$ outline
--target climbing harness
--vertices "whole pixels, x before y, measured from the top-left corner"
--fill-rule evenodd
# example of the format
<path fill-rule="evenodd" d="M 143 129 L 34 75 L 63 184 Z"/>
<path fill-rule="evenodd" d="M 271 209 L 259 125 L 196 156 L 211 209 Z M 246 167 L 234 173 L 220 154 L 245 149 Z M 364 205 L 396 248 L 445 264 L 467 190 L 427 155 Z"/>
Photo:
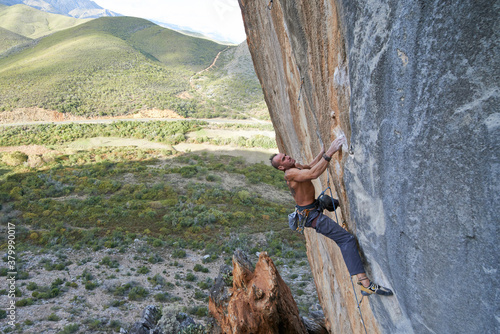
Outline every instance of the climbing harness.
<path fill-rule="evenodd" d="M 352 278 L 352 276 L 350 276 L 351 283 L 352 285 L 353 291 L 356 301 L 357 306 L 364 329 L 365 333 L 366 334 L 367 334 L 367 331 L 362 313 L 360 306 L 364 296 L 363 295 L 360 301 L 358 301 L 358 300 L 354 284 Z M 327 188 L 319 195 L 322 196 L 325 192 L 325 191 L 329 189 L 330 191 L 330 197 L 335 208 L 335 205 L 333 199 L 333 194 L 330 185 L 330 174 L 328 169 L 327 174 L 327 178 L 328 176 L 327 183 Z M 339 222 L 338 217 L 336 211 L 334 211 L 335 213 L 335 217 L 337 222 Z M 341 225 L 346 229 L 345 222 Z"/>
<path fill-rule="evenodd" d="M 300 210 L 296 206 L 296 210 L 293 213 L 289 214 L 289 226 L 292 230 L 301 234 L 304 234 L 305 224 L 306 223 L 309 215 L 313 210 L 316 210 L 317 206 L 312 206 L 311 204 L 311 207 Z M 312 203 L 315 205 L 316 203 L 317 202 Z"/>
<path fill-rule="evenodd" d="M 269 4 L 267 5 L 267 9 L 270 10 L 272 10 L 273 6 L 273 0 L 270 0 Z"/>

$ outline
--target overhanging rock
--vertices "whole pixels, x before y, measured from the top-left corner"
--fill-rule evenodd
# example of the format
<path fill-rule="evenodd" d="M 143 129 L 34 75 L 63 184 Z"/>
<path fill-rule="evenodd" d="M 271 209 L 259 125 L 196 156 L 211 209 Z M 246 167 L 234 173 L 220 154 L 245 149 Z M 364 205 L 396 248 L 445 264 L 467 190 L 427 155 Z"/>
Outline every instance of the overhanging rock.
<path fill-rule="evenodd" d="M 326 146 L 340 133 L 346 134 L 348 142 L 341 155 L 336 155 L 329 171 L 342 208 L 340 218 L 357 237 L 371 277 L 394 290 L 396 296 L 388 298 L 373 296 L 362 303 L 361 310 L 370 333 L 499 333 L 498 294 L 498 230 L 499 184 L 500 92 L 499 35 L 498 4 L 493 1 L 478 1 L 338 0 L 274 0 L 271 10 L 264 1 L 240 0 L 249 47 L 275 129 L 280 150 L 304 162 L 312 160 L 323 142 Z M 320 236 L 307 232 L 308 255 L 330 331 L 337 333 L 364 333 L 348 275 L 336 245 Z M 325 176 L 317 184 L 318 192 L 327 185 Z"/>

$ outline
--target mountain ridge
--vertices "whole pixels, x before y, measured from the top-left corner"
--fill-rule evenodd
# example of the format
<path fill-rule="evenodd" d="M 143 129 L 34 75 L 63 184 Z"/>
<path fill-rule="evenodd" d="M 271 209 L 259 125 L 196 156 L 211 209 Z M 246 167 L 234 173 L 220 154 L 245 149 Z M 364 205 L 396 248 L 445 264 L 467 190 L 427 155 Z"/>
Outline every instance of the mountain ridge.
<path fill-rule="evenodd" d="M 20 4 L 21 5 L 5 6 L 0 7 L 0 27 L 8 30 L 14 33 L 33 39 L 39 38 L 86 22 L 89 22 L 89 19 L 79 19 L 67 17 L 62 15 L 49 13 L 41 11 L 26 5 Z"/>
<path fill-rule="evenodd" d="M 106 17 L 125 16 L 121 14 L 101 7 L 93 1 L 85 0 L 38 0 L 34 1 L 24 0 L 0 0 L 0 10 L 2 5 L 8 6 L 21 5 L 25 5 L 41 11 L 43 11 L 54 14 L 58 14 L 79 19 L 90 19 L 102 17 Z M 210 33 L 202 32 L 187 26 L 182 26 L 175 24 L 154 20 L 146 19 L 165 28 L 167 28 L 189 36 L 207 39 L 221 44 L 230 45 L 238 45 L 233 41 L 231 41 L 219 34 L 211 32 Z"/>
<path fill-rule="evenodd" d="M 55 14 L 59 14 L 83 19 L 86 18 L 96 18 L 106 16 L 120 16 L 122 15 L 103 8 L 98 5 L 93 1 L 87 0 L 67 0 L 63 1 L 59 0 L 39 0 L 35 1 L 23 0 L 0 0 L 0 4 L 11 6 L 19 4 L 23 4 L 34 8 L 43 11 Z"/>
<path fill-rule="evenodd" d="M 40 40 L 34 47 L 23 50 L 0 60 L 0 105 L 3 110 L 11 110 L 17 107 L 38 107 L 51 110 L 76 113 L 80 115 L 93 114 L 100 112 L 107 114 L 125 114 L 145 108 L 176 109 L 180 112 L 186 108 L 175 95 L 187 89 L 189 76 L 193 73 L 208 66 L 219 51 L 227 47 L 210 41 L 193 38 L 160 27 L 144 19 L 125 17 L 95 19 L 74 27 L 54 33 Z M 158 35 L 160 39 L 151 40 L 153 35 Z M 16 85 L 19 89 L 11 90 L 12 85 Z M 187 107 L 190 111 L 194 107 Z"/>
<path fill-rule="evenodd" d="M 234 52 L 241 47 L 236 48 L 199 38 L 191 37 L 157 25 L 145 19 L 121 16 L 94 19 L 37 39 L 26 39 L 9 32 L 10 39 L 5 38 L 4 45 L 0 42 L 0 66 L 0 111 L 13 111 L 19 108 L 37 108 L 86 117 L 110 115 L 116 116 L 134 114 L 142 110 L 156 109 L 173 111 L 185 117 L 198 117 L 207 118 L 225 116 L 244 118 L 249 116 L 262 118 L 265 107 L 262 100 L 262 92 L 251 63 L 248 50 L 234 59 Z M 65 17 L 55 14 L 49 14 L 21 5 L 16 5 L 45 22 L 47 17 Z M 196 87 L 190 86 L 190 78 L 211 65 L 218 53 L 225 50 L 215 66 L 196 79 Z M 246 75 L 231 73 L 237 67 L 245 68 Z M 13 12 L 12 7 L 2 7 L 9 12 Z M 228 72 L 226 65 L 233 69 Z M 15 85 L 18 89 L 10 89 Z"/>

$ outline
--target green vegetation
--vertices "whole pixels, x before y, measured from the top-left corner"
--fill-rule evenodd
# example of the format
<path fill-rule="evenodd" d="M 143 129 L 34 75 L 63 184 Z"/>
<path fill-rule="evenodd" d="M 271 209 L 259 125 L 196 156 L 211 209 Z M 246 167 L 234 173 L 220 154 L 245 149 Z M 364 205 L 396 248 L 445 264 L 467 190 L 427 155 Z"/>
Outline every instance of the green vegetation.
<path fill-rule="evenodd" d="M 188 36 L 159 26 L 143 19 L 128 17 L 108 17 L 91 20 L 81 20 L 43 12 L 24 5 L 0 6 L 0 112 L 35 107 L 83 116 L 126 115 L 149 109 L 172 110 L 185 117 L 220 117 L 243 118 L 254 117 L 269 119 L 260 84 L 255 74 L 246 42 L 237 47 L 228 47 L 205 39 Z M 199 73 L 210 66 L 220 52 L 216 65 L 205 72 Z"/>
<path fill-rule="evenodd" d="M 10 170 L 0 177 L 0 193 L 6 218 L 20 223 L 17 237 L 22 245 L 35 245 L 45 247 L 63 246 L 88 247 L 95 249 L 128 247 L 136 237 L 143 236 L 152 247 L 172 247 L 172 256 L 179 259 L 186 256 L 186 249 L 205 249 L 206 262 L 216 259 L 224 250 L 229 257 L 235 247 L 249 250 L 256 246 L 248 241 L 248 233 L 263 232 L 283 228 L 282 222 L 293 206 L 280 204 L 262 198 L 244 188 L 224 189 L 219 182 L 203 183 L 207 175 L 224 173 L 245 175 L 248 185 L 266 183 L 279 189 L 287 190 L 281 173 L 267 164 L 247 165 L 242 158 L 190 154 L 171 157 L 159 151 L 122 148 L 101 148 L 56 157 L 38 169 L 27 169 L 22 166 L 10 166 L 0 163 L 0 169 Z M 303 241 L 292 233 L 282 233 L 283 240 L 270 239 L 271 253 L 296 257 L 295 250 L 283 248 L 289 241 L 304 251 Z M 30 142 L 41 134 L 31 136 L 27 130 L 24 137 L 9 128 L 0 141 L 18 142 L 22 140 Z M 57 260 L 40 263 L 48 270 L 64 270 L 70 263 L 62 255 Z M 177 175 L 187 180 L 180 186 L 166 183 L 167 175 Z M 101 264 L 115 269 L 119 264 L 108 257 L 101 259 Z M 148 250 L 145 258 L 151 263 L 161 262 Z M 89 276 L 84 283 L 87 289 L 95 289 L 95 284 Z M 160 159 L 171 159 L 171 162 L 161 167 L 155 166 Z M 52 132 L 52 140 L 57 141 L 58 132 L 53 129 L 45 133 Z M 191 128 L 191 122 L 180 122 L 184 130 Z M 237 226 L 240 234 L 234 235 L 229 232 Z M 147 267 L 138 268 L 138 273 L 146 274 Z M 207 269 L 200 265 L 194 270 L 203 272 Z"/>
<path fill-rule="evenodd" d="M 170 295 L 168 292 L 163 292 L 155 295 L 154 297 L 157 302 L 166 303 L 172 303 L 178 301 L 182 300 L 181 299 L 180 297 Z"/>
<path fill-rule="evenodd" d="M 58 334 L 70 334 L 75 333 L 79 330 L 80 326 L 77 324 L 69 324 L 64 327 L 62 331 L 58 332 Z"/>
<path fill-rule="evenodd" d="M 170 109 L 186 117 L 214 117 L 224 114 L 229 115 L 233 113 L 225 106 L 216 101 L 205 101 L 201 96 L 184 99 L 177 96 L 182 92 L 190 90 L 189 79 L 196 72 L 209 66 L 218 52 L 227 47 L 207 40 L 190 37 L 158 26 L 148 21 L 136 18 L 123 17 L 96 19 L 72 28 L 57 32 L 42 39 L 34 46 L 0 59 L 0 111 L 23 107 L 37 107 L 77 115 L 93 116 L 98 115 L 120 115 L 134 113 L 142 109 Z M 1 48 L 8 48 L 7 44 Z M 15 39 L 13 35 L 9 40 Z"/>
<path fill-rule="evenodd" d="M 148 122 L 126 121 L 120 121 L 106 124 L 87 124 L 83 123 L 31 125 L 23 126 L 11 126 L 2 128 L 2 133 L 0 137 L 0 146 L 33 145 L 59 145 L 72 142 L 79 139 L 99 137 L 114 137 L 144 139 L 156 142 L 173 145 L 183 142 L 199 143 L 203 142 L 216 145 L 230 145 L 246 147 L 276 148 L 276 143 L 274 139 L 266 136 L 254 135 L 249 138 L 239 137 L 223 138 L 217 137 L 213 138 L 203 137 L 198 137 L 188 140 L 186 136 L 189 132 L 203 132 L 204 128 L 215 129 L 219 126 L 201 121 L 154 121 Z M 27 156 L 20 152 L 1 155 L 3 162 L 10 165 L 19 165 L 27 160 Z M 226 124 L 224 129 L 254 129 L 256 126 L 247 126 Z M 267 125 L 260 127 L 266 129 Z"/>
<path fill-rule="evenodd" d="M 0 27 L 0 55 L 4 54 L 3 53 L 13 49 L 14 48 L 21 45 L 25 45 L 31 42 L 32 40 L 28 38 L 21 35 L 15 33 L 9 30 Z M 1 25 L 1 20 L 0 23 Z"/>
<path fill-rule="evenodd" d="M 7 6 L 0 6 L 0 27 L 20 35 L 33 39 L 39 38 L 53 33 L 59 31 L 90 21 L 92 19 L 77 19 L 62 15 L 53 14 L 38 10 L 28 6 L 20 4 L 21 5 Z"/>
<path fill-rule="evenodd" d="M 67 124 L 52 124 L 8 127 L 2 128 L 2 134 L 0 138 L 0 146 L 31 145 L 51 145 L 67 143 L 84 138 L 91 138 L 101 136 L 144 139 L 171 144 L 175 144 L 185 141 L 184 135 L 189 132 L 199 128 L 204 123 L 197 121 L 178 121 L 168 122 L 164 121 L 142 122 L 134 122 L 122 121 L 109 124 L 79 124 L 75 123 Z"/>
<path fill-rule="evenodd" d="M 2 157 L 2 162 L 10 166 L 16 166 L 20 165 L 28 160 L 28 156 L 24 153 L 17 151 L 15 151 L 15 152 L 3 154 Z"/>
<path fill-rule="evenodd" d="M 207 273 L 209 272 L 209 269 L 199 264 L 196 264 L 194 268 L 192 269 L 196 272 L 200 272 Z"/>
<path fill-rule="evenodd" d="M 246 116 L 250 116 L 262 119 L 269 119 L 269 115 L 264 100 L 261 86 L 259 81 L 255 74 L 251 57 L 246 43 L 243 43 L 235 48 L 229 48 L 221 54 L 217 61 L 215 68 L 197 75 L 193 79 L 196 89 L 194 95 L 208 101 L 214 105 L 214 111 L 221 110 L 219 106 L 225 106 L 235 111 L 242 112 Z"/>

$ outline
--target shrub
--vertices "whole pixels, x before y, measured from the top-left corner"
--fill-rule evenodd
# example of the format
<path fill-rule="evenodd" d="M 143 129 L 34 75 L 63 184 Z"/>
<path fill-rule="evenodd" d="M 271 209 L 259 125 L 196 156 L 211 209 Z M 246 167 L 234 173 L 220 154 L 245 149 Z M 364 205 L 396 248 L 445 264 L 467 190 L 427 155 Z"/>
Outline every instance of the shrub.
<path fill-rule="evenodd" d="M 109 306 L 112 307 L 119 307 L 125 304 L 127 302 L 123 300 L 115 300 L 111 302 L 110 302 Z"/>
<path fill-rule="evenodd" d="M 160 255 L 156 254 L 151 255 L 148 259 L 148 262 L 152 263 L 155 264 L 153 263 L 158 263 L 163 261 L 163 259 Z"/>
<path fill-rule="evenodd" d="M 60 316 L 59 318 L 55 313 L 51 313 L 48 317 L 47 320 L 52 321 L 58 321 L 60 320 Z"/>
<path fill-rule="evenodd" d="M 197 284 L 200 289 L 204 289 L 205 290 L 211 288 L 211 287 L 213 284 L 213 280 L 210 278 L 208 278 L 204 281 L 202 281 Z"/>
<path fill-rule="evenodd" d="M 79 325 L 77 324 L 70 324 L 66 326 L 65 326 L 62 331 L 61 331 L 56 334 L 69 334 L 76 333 L 79 329 Z"/>
<path fill-rule="evenodd" d="M 167 292 L 163 292 L 155 295 L 154 297 L 157 302 L 166 302 L 170 303 L 181 300 L 181 298 L 176 296 L 172 296 L 168 293 Z"/>
<path fill-rule="evenodd" d="M 99 264 L 109 266 L 107 267 L 114 268 L 118 268 L 119 266 L 119 264 L 117 260 L 116 259 L 112 259 L 108 256 L 105 256 L 99 263 Z"/>
<path fill-rule="evenodd" d="M 195 299 L 199 300 L 203 300 L 207 298 L 207 295 L 201 291 L 200 290 L 196 290 L 194 296 Z"/>
<path fill-rule="evenodd" d="M 88 290 L 93 290 L 99 285 L 97 284 L 96 283 L 91 281 L 87 281 L 85 284 L 85 289 Z"/>
<path fill-rule="evenodd" d="M 189 272 L 186 276 L 186 280 L 190 282 L 196 281 L 197 279 L 197 278 L 194 274 L 190 273 Z"/>
<path fill-rule="evenodd" d="M 148 277 L 148 279 L 153 285 L 157 285 L 164 286 L 166 284 L 166 280 L 159 274 L 157 274 L 151 278 Z"/>
<path fill-rule="evenodd" d="M 10 166 L 17 166 L 21 164 L 22 164 L 28 160 L 28 156 L 24 153 L 19 151 L 15 151 L 15 152 L 8 153 L 4 153 L 2 157 L 2 162 Z"/>
<path fill-rule="evenodd" d="M 138 286 L 131 288 L 128 294 L 129 301 L 130 300 L 136 301 L 145 298 L 149 293 L 145 288 Z"/>
<path fill-rule="evenodd" d="M 209 174 L 206 176 L 206 180 L 210 182 L 218 182 L 222 180 L 223 179 L 219 176 L 211 174 Z"/>
<path fill-rule="evenodd" d="M 33 304 L 33 300 L 30 298 L 26 298 L 28 299 L 22 299 L 15 302 L 15 304 L 17 307 L 21 307 L 28 306 Z"/>
<path fill-rule="evenodd" d="M 208 273 L 209 271 L 209 269 L 199 264 L 196 264 L 193 269 L 195 272 L 199 272 Z"/>
<path fill-rule="evenodd" d="M 38 285 L 34 282 L 29 282 L 26 288 L 28 289 L 26 290 L 32 291 L 37 289 L 38 287 Z"/>
<path fill-rule="evenodd" d="M 203 317 L 208 315 L 208 311 L 207 307 L 203 306 L 193 306 L 188 309 L 188 313 L 192 315 L 197 315 L 195 316 Z"/>
<path fill-rule="evenodd" d="M 186 256 L 187 255 L 185 250 L 181 249 L 178 249 L 173 251 L 172 256 L 174 258 L 185 258 Z"/>
<path fill-rule="evenodd" d="M 137 273 L 142 274 L 146 274 L 150 272 L 150 270 L 145 266 L 140 267 L 137 271 Z"/>

